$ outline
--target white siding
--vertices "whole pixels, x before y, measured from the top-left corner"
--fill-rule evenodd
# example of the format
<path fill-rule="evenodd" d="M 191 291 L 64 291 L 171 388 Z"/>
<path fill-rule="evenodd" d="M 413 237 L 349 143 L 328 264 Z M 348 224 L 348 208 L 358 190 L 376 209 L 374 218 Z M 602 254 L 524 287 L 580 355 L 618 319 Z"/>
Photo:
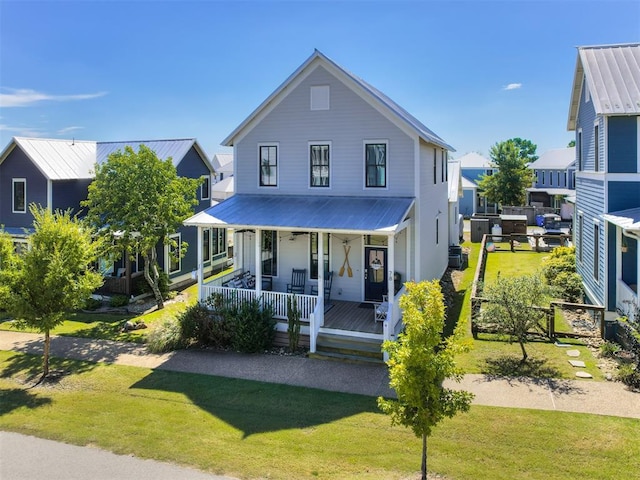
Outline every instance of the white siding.
<path fill-rule="evenodd" d="M 235 145 L 237 167 L 236 193 L 259 193 L 298 194 L 312 195 L 414 196 L 413 179 L 414 141 L 361 98 L 322 67 L 318 67 L 283 99 L 279 104 Z M 364 140 L 387 140 L 388 188 L 364 189 Z M 309 188 L 309 141 L 331 141 L 331 184 L 329 188 Z M 278 188 L 259 188 L 257 144 L 278 141 Z M 330 85 L 330 110 L 311 111 L 310 96 L 311 86 Z"/>

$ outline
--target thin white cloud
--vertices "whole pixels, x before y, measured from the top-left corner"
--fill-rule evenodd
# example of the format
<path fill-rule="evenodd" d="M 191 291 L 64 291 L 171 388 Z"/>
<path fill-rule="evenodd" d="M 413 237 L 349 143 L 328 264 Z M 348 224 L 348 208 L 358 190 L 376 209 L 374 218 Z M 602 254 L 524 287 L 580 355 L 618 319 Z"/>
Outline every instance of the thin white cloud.
<path fill-rule="evenodd" d="M 78 130 L 84 129 L 86 127 L 76 126 L 69 126 L 71 127 L 66 127 L 61 129 L 56 132 L 57 135 L 65 135 L 71 132 Z"/>
<path fill-rule="evenodd" d="M 3 90 L 9 93 L 0 93 L 0 107 L 8 108 L 9 107 L 23 107 L 32 105 L 44 101 L 57 101 L 61 102 L 92 99 L 104 96 L 108 92 L 100 92 L 89 94 L 59 95 L 53 95 L 29 89 L 14 89 L 4 88 Z"/>
<path fill-rule="evenodd" d="M 29 127 L 24 127 L 18 126 L 16 127 L 3 124 L 0 124 L 0 131 L 7 132 L 13 136 L 30 137 L 39 137 L 46 136 L 46 133 L 41 130 Z"/>
<path fill-rule="evenodd" d="M 510 83 L 503 88 L 503 90 L 512 90 L 519 89 L 522 87 L 522 83 Z"/>

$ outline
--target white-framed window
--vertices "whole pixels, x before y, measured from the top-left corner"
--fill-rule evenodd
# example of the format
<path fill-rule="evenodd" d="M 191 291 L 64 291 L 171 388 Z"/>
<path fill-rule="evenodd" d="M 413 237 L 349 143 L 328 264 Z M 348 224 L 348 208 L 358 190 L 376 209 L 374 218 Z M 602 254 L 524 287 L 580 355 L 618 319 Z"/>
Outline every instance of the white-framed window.
<path fill-rule="evenodd" d="M 448 157 L 447 150 L 442 150 L 443 158 L 444 177 L 444 181 L 448 183 Z"/>
<path fill-rule="evenodd" d="M 201 192 L 201 200 L 206 200 L 210 199 L 211 186 L 210 185 L 210 175 L 206 175 L 202 177 Z"/>
<path fill-rule="evenodd" d="M 436 218 L 435 231 L 436 241 L 436 245 L 440 244 L 439 243 L 439 220 L 440 219 Z"/>
<path fill-rule="evenodd" d="M 597 171 L 596 172 L 600 170 L 600 157 L 599 134 L 599 125 L 596 124 L 594 127 L 594 171 Z"/>
<path fill-rule="evenodd" d="M 226 253 L 227 249 L 227 230 L 223 228 L 212 228 L 212 257 L 225 253 Z"/>
<path fill-rule="evenodd" d="M 541 171 L 541 184 L 544 185 L 545 183 L 545 171 Z"/>
<path fill-rule="evenodd" d="M 24 239 L 20 239 L 14 238 L 13 241 L 14 252 L 18 255 L 22 255 L 28 251 L 29 249 L 29 245 L 28 240 Z"/>
<path fill-rule="evenodd" d="M 577 170 L 580 171 L 583 169 L 582 160 L 582 129 L 579 129 L 577 135 L 576 147 L 577 163 Z"/>
<path fill-rule="evenodd" d="M 569 186 L 567 182 L 568 182 L 568 175 L 567 171 L 564 171 L 564 186 L 567 187 Z"/>
<path fill-rule="evenodd" d="M 211 259 L 211 230 L 212 229 L 208 228 L 203 230 L 203 239 L 202 254 L 203 262 L 209 262 Z"/>
<path fill-rule="evenodd" d="M 177 233 L 169 236 L 171 243 L 169 243 L 167 250 L 167 260 L 168 272 L 169 274 L 181 271 L 181 234 Z"/>
<path fill-rule="evenodd" d="M 365 186 L 368 188 L 386 188 L 388 175 L 388 143 L 385 141 L 365 141 L 364 146 L 365 168 Z"/>
<path fill-rule="evenodd" d="M 550 186 L 553 186 L 553 171 L 549 171 L 549 182 Z"/>
<path fill-rule="evenodd" d="M 330 110 L 330 85 L 322 85 L 320 86 L 311 86 L 310 91 L 310 106 L 311 110 Z"/>
<path fill-rule="evenodd" d="M 309 142 L 309 149 L 310 175 L 310 187 L 330 187 L 330 153 L 331 147 L 330 142 Z"/>
<path fill-rule="evenodd" d="M 435 185 L 437 182 L 437 149 L 434 148 L 433 157 L 433 184 Z"/>
<path fill-rule="evenodd" d="M 577 244 L 578 250 L 578 261 L 581 262 L 583 261 L 583 251 L 584 249 L 583 244 L 584 224 L 584 220 L 583 213 L 579 211 L 578 216 L 578 246 Z"/>
<path fill-rule="evenodd" d="M 595 221 L 594 224 L 594 240 L 593 263 L 593 276 L 595 281 L 598 282 L 599 280 L 599 253 L 600 237 L 599 239 L 600 231 L 600 227 L 599 222 Z"/>
<path fill-rule="evenodd" d="M 259 185 L 262 187 L 278 187 L 278 144 L 264 144 L 259 146 Z"/>
<path fill-rule="evenodd" d="M 310 279 L 317 279 L 319 274 L 318 267 L 318 233 L 313 231 L 310 235 Z M 330 256 L 329 252 L 330 246 L 330 233 L 326 233 L 322 234 L 323 244 L 323 257 L 324 271 L 329 272 L 329 260 Z"/>
<path fill-rule="evenodd" d="M 562 186 L 561 183 L 561 174 L 558 170 L 557 175 L 557 184 L 558 186 Z M 566 182 L 565 185 L 566 187 Z"/>
<path fill-rule="evenodd" d="M 278 255 L 278 236 L 276 231 L 264 230 L 266 231 L 262 231 L 261 246 L 262 275 L 277 277 Z"/>
<path fill-rule="evenodd" d="M 26 213 L 27 207 L 27 193 L 26 191 L 27 187 L 25 178 L 13 178 L 12 181 L 12 213 Z"/>

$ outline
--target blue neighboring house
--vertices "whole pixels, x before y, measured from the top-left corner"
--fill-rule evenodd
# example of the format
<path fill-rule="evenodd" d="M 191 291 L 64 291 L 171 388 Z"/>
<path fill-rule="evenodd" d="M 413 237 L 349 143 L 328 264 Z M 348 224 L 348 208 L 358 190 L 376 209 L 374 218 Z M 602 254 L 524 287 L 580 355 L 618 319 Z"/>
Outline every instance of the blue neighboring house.
<path fill-rule="evenodd" d="M 567 202 L 567 198 L 575 198 L 575 146 L 566 148 L 553 149 L 544 153 L 535 161 L 528 165 L 534 173 L 534 182 L 532 187 L 527 189 L 530 205 L 555 208 L 560 211 L 562 218 L 571 219 L 573 212 L 573 204 Z"/>
<path fill-rule="evenodd" d="M 478 183 L 483 175 L 492 175 L 495 169 L 492 165 L 490 160 L 475 152 L 470 152 L 456 160 L 460 163 L 460 167 L 462 178 L 462 185 L 463 195 L 459 202 L 460 213 L 466 218 L 468 218 L 475 214 L 493 214 L 497 213 L 497 204 L 488 202 L 478 187 Z"/>
<path fill-rule="evenodd" d="M 88 186 L 93 180 L 95 164 L 105 162 L 110 154 L 130 146 L 136 151 L 142 143 L 155 151 L 159 158 L 164 159 L 171 157 L 179 175 L 192 178 L 204 178 L 203 184 L 198 192 L 199 205 L 194 209 L 194 214 L 211 206 L 211 180 L 214 170 L 205 153 L 195 139 L 119 142 L 103 142 L 15 137 L 0 155 L 0 224 L 12 237 L 18 249 L 26 247 L 33 220 L 28 207 L 32 203 L 38 204 L 50 210 L 69 210 L 82 217 L 83 211 L 79 203 L 86 198 Z M 159 264 L 168 274 L 174 286 L 191 281 L 196 267 L 196 236 L 192 229 L 182 227 L 174 234 L 179 246 L 185 241 L 190 245 L 185 256 L 179 261 L 170 261 L 168 247 L 159 246 L 158 257 Z M 204 232 L 203 244 L 205 273 L 211 272 L 214 268 L 226 265 L 227 257 L 227 231 L 215 229 Z M 124 264 L 103 264 L 105 276 L 125 278 L 126 270 Z M 141 263 L 134 261 L 129 264 L 132 276 L 143 270 Z M 120 293 L 130 293 L 130 284 L 122 286 L 122 282 L 112 282 Z"/>
<path fill-rule="evenodd" d="M 576 210 L 574 230 L 574 239 L 577 250 L 577 268 L 582 277 L 588 299 L 595 304 L 604 306 L 609 317 L 614 317 L 616 310 L 628 311 L 630 302 L 637 302 L 638 264 L 638 241 L 640 237 L 640 94 L 640 43 L 579 47 L 571 97 L 567 130 L 575 132 L 576 150 Z"/>

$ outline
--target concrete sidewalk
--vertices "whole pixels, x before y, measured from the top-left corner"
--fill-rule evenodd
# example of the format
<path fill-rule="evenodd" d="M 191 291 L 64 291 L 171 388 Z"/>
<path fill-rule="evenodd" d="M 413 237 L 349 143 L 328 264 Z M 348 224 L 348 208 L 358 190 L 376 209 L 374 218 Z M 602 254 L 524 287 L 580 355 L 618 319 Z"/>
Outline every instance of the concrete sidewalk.
<path fill-rule="evenodd" d="M 51 356 L 96 362 L 101 362 L 181 372 L 188 372 L 284 384 L 372 396 L 394 396 L 394 392 L 389 388 L 386 365 L 354 364 L 297 357 L 270 355 L 254 355 L 202 350 L 183 350 L 161 355 L 151 354 L 140 344 L 57 336 L 51 339 Z M 615 382 L 598 382 L 591 380 L 548 380 L 504 378 L 491 378 L 484 375 L 466 375 L 460 383 L 451 382 L 446 386 L 469 391 L 475 394 L 474 404 L 492 406 L 552 410 L 640 418 L 640 395 L 629 391 L 623 384 Z M 42 354 L 44 336 L 30 333 L 0 331 L 0 350 L 10 350 L 34 354 Z"/>

